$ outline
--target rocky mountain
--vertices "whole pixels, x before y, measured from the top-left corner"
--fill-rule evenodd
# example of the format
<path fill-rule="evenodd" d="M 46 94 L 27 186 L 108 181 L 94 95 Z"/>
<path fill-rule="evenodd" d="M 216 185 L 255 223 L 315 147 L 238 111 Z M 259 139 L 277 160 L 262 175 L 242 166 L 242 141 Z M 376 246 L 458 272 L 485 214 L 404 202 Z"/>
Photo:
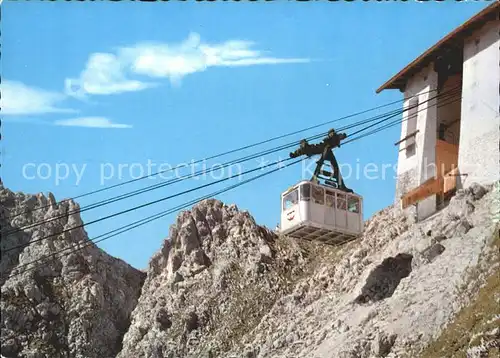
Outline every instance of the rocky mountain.
<path fill-rule="evenodd" d="M 78 210 L 78 205 L 70 200 L 57 205 L 53 196 L 16 194 L 1 187 L 0 194 L 1 211 L 0 222 L 2 232 L 1 247 L 1 354 L 5 357 L 29 357 L 33 358 L 52 357 L 114 357 L 121 349 L 122 339 L 129 326 L 131 313 L 136 305 L 146 275 L 122 261 L 110 256 L 90 242 L 84 229 L 80 228 L 59 234 L 64 231 L 82 224 L 79 214 L 65 215 Z M 48 223 L 19 230 L 42 221 Z M 49 220 L 58 217 L 62 219 Z"/>
<path fill-rule="evenodd" d="M 500 348 L 500 256 L 498 187 L 474 185 L 455 194 L 447 207 L 422 222 L 416 223 L 410 214 L 392 206 L 382 210 L 366 222 L 364 236 L 339 248 L 282 237 L 255 222 L 250 214 L 216 200 L 206 200 L 179 214 L 160 250 L 151 259 L 145 274 L 108 255 L 89 242 L 83 228 L 35 243 L 36 239 L 82 222 L 77 214 L 33 229 L 22 230 L 2 238 L 2 338 L 2 355 L 6 357 L 153 357 L 277 357 L 493 357 Z M 2 215 L 2 230 L 7 232 L 78 208 L 72 201 L 56 204 L 53 197 L 21 195 L 2 189 L 0 201 L 6 213 Z M 74 247 L 89 245 L 77 253 L 52 259 L 30 271 L 25 271 L 25 264 L 70 247 Z M 31 241 L 32 245 L 4 252 Z"/>

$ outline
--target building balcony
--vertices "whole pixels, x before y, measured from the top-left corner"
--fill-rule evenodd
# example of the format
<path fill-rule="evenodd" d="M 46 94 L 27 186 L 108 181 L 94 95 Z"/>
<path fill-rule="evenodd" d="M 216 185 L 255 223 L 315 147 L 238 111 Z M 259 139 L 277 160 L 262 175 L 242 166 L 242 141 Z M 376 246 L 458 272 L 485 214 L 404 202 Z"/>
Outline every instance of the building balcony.
<path fill-rule="evenodd" d="M 407 193 L 401 198 L 403 209 L 415 204 L 422 200 L 434 195 L 445 197 L 454 192 L 457 186 L 458 166 L 458 145 L 452 144 L 438 139 L 436 142 L 435 158 L 436 174 L 434 177 L 426 181 L 417 187 Z"/>

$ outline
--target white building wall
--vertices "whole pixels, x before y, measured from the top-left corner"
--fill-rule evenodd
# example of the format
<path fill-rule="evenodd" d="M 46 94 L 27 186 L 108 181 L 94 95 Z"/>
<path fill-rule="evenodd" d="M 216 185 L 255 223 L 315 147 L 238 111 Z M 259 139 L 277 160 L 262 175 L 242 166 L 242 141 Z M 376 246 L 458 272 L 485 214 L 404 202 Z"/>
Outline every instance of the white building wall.
<path fill-rule="evenodd" d="M 436 97 L 437 93 L 438 75 L 434 70 L 429 69 L 427 72 L 427 82 L 426 93 L 419 96 L 426 109 L 422 113 L 421 118 L 419 117 L 418 127 L 420 136 L 418 142 L 421 149 L 418 153 L 419 185 L 436 176 L 436 159 L 437 105 L 437 101 Z M 432 195 L 427 198 L 417 203 L 417 218 L 420 220 L 429 216 L 436 211 L 436 196 Z"/>
<path fill-rule="evenodd" d="M 418 96 L 419 102 L 417 117 L 417 130 L 419 131 L 415 137 L 416 152 L 412 157 L 407 157 L 406 152 L 407 141 L 400 142 L 399 149 L 397 175 L 396 201 L 399 203 L 402 195 L 424 183 L 427 180 L 435 175 L 435 156 L 437 112 L 436 99 L 431 99 L 437 95 L 437 74 L 430 65 L 408 80 L 404 94 L 406 99 L 403 106 L 408 109 L 411 97 Z M 433 213 L 436 208 L 436 203 L 435 196 L 432 196 L 418 203 L 417 208 L 417 215 L 419 219 L 426 217 Z M 400 140 L 407 136 L 408 118 L 408 112 L 404 112 L 403 120 Z"/>
<path fill-rule="evenodd" d="M 498 19 L 488 23 L 465 40 L 464 49 L 463 95 L 461 111 L 461 123 L 459 153 L 459 169 L 461 174 L 468 174 L 459 178 L 459 186 L 466 187 L 475 182 L 486 184 L 499 180 L 500 167 L 499 142 L 500 118 L 499 114 L 500 104 L 500 48 L 500 24 Z"/>

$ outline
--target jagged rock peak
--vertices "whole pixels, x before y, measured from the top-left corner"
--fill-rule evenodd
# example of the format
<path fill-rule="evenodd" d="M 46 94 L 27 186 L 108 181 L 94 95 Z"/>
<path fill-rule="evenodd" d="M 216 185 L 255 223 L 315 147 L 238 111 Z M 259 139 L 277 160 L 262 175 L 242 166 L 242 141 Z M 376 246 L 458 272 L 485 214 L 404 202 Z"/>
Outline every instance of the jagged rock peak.
<path fill-rule="evenodd" d="M 130 323 L 130 315 L 136 304 L 146 274 L 133 268 L 121 260 L 111 257 L 91 242 L 83 228 L 62 232 L 81 225 L 82 221 L 78 212 L 78 205 L 71 200 L 57 203 L 53 195 L 27 195 L 2 188 L 0 192 L 0 204 L 3 213 L 0 218 L 2 233 L 1 244 L 2 248 L 1 345 L 3 357 L 114 357 L 121 348 L 122 338 Z M 28 229 L 22 228 L 38 223 L 43 223 Z"/>
<path fill-rule="evenodd" d="M 165 240 L 161 249 L 150 261 L 150 274 L 154 275 L 165 269 L 170 278 L 180 270 L 182 274 L 187 275 L 194 271 L 200 271 L 210 266 L 212 261 L 218 257 L 223 256 L 241 255 L 242 251 L 249 251 L 253 247 L 267 247 L 267 242 L 276 238 L 271 231 L 257 225 L 251 215 L 245 211 L 239 211 L 235 205 L 224 205 L 220 200 L 208 199 L 198 203 L 190 210 L 181 212 L 177 217 L 176 222 L 170 227 L 168 239 Z"/>
<path fill-rule="evenodd" d="M 200 202 L 190 210 L 180 213 L 160 251 L 151 259 L 147 277 L 140 300 L 132 316 L 132 324 L 124 339 L 124 348 L 118 357 L 185 357 L 215 356 L 233 347 L 239 346 L 239 339 L 260 321 L 279 297 L 290 291 L 294 283 L 307 269 L 309 263 L 322 256 L 309 253 L 315 246 L 301 246 L 289 239 L 280 239 L 269 229 L 259 226 L 247 211 L 239 211 L 235 205 L 226 205 L 214 199 Z"/>

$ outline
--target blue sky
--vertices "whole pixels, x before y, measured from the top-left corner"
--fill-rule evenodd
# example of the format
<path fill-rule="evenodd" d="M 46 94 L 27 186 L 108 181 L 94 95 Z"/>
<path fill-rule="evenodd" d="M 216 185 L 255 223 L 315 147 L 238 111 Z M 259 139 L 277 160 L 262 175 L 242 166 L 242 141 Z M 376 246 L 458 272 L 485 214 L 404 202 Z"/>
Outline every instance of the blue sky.
<path fill-rule="evenodd" d="M 450 31 L 486 6 L 490 2 L 440 3 L 293 3 L 277 1 L 273 3 L 88 3 L 4 2 L 2 16 L 2 180 L 9 189 L 31 193 L 53 191 L 58 201 L 136 177 L 151 163 L 177 165 L 400 99 L 400 91 L 385 91 L 377 96 L 374 89 Z M 219 196 L 225 202 L 251 212 L 259 223 L 273 228 L 279 220 L 280 192 L 301 179 L 301 166 L 282 171 Z M 143 268 L 164 239 L 176 215 L 172 215 L 104 242 L 99 246 L 139 268 Z M 337 149 L 339 162 L 363 166 L 372 162 L 379 166 L 396 163 L 397 151 L 393 143 L 399 139 L 399 126 Z M 386 179 L 350 178 L 347 184 L 364 197 L 365 218 L 393 202 L 395 185 L 392 172 L 388 169 Z M 223 187 L 219 185 L 87 227 L 88 234 L 92 237 Z M 85 222 L 205 183 L 199 179 L 187 181 L 81 214 Z M 83 205 L 159 182 L 158 177 L 78 200 Z M 221 158 L 220 162 L 316 134 L 317 130 Z M 66 164 L 71 172 L 56 184 L 55 172 L 58 163 L 62 174 Z M 109 175 L 111 166 L 116 174 L 101 184 L 103 167 Z M 286 158 L 289 149 L 265 159 Z M 258 166 L 258 161 L 245 163 L 245 170 Z M 346 125 L 366 116 L 340 122 Z M 83 174 L 79 181 L 74 169 Z M 121 163 L 122 175 L 117 174 Z"/>

